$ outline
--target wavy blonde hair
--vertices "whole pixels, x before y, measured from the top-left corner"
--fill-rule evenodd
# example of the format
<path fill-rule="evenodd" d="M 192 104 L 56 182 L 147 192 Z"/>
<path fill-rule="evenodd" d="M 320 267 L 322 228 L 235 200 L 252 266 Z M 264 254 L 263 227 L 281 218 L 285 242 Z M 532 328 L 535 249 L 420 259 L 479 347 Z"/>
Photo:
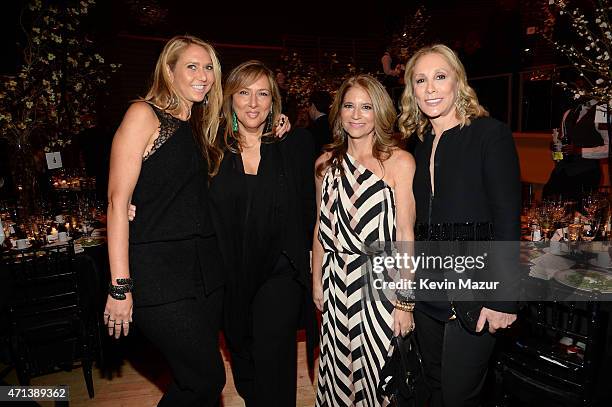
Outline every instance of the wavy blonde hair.
<path fill-rule="evenodd" d="M 335 170 L 343 171 L 342 163 L 344 155 L 348 148 L 347 133 L 342 124 L 341 111 L 346 93 L 353 87 L 361 87 L 367 92 L 372 101 L 374 116 L 374 137 L 372 149 L 373 156 L 381 163 L 391 156 L 393 148 L 399 146 L 399 141 L 393 132 L 397 114 L 392 101 L 382 84 L 372 76 L 365 74 L 360 74 L 347 79 L 342 84 L 336 94 L 330 109 L 330 119 L 333 141 L 322 149 L 331 154 L 330 158 L 316 167 L 317 176 L 322 176 L 326 169 L 331 166 Z"/>
<path fill-rule="evenodd" d="M 274 126 L 282 112 L 282 106 L 280 90 L 275 78 L 275 73 L 262 62 L 257 60 L 249 60 L 235 67 L 229 74 L 225 82 L 223 92 L 224 94 L 222 112 L 224 124 L 224 128 L 223 132 L 225 145 L 224 148 L 235 153 L 240 152 L 242 140 L 238 132 L 232 129 L 233 101 L 233 95 L 242 89 L 249 86 L 258 80 L 262 76 L 268 79 L 272 98 L 272 118 L 266 117 L 266 122 L 271 119 L 272 128 L 268 129 L 264 128 L 264 134 L 262 134 L 262 141 L 273 142 L 277 141 L 277 137 L 269 137 L 273 135 Z"/>
<path fill-rule="evenodd" d="M 175 116 L 179 115 L 184 111 L 188 112 L 195 137 L 208 164 L 209 177 L 216 175 L 222 157 L 216 141 L 219 124 L 219 119 L 222 103 L 221 68 L 214 49 L 210 44 L 196 37 L 189 35 L 172 37 L 165 45 L 158 58 L 152 78 L 152 83 L 145 97 L 142 99 Z M 174 69 L 177 61 L 184 50 L 191 45 L 198 45 L 207 51 L 212 61 L 215 81 L 205 98 L 204 102 L 194 103 L 189 110 L 187 100 L 181 96 L 173 85 L 170 76 L 170 70 Z"/>
<path fill-rule="evenodd" d="M 413 84 L 414 80 L 414 71 L 416 63 L 422 56 L 434 53 L 443 57 L 450 66 L 455 75 L 457 82 L 457 97 L 455 103 L 457 117 L 460 121 L 462 127 L 471 123 L 471 119 L 488 116 L 489 114 L 486 109 L 479 104 L 477 96 L 474 90 L 468 84 L 465 68 L 455 53 L 448 46 L 441 44 L 437 44 L 421 48 L 411 57 L 406 66 L 404 81 L 406 85 L 401 98 L 401 112 L 398 125 L 400 130 L 405 138 L 411 137 L 415 132 L 422 141 L 426 129 L 430 123 L 429 119 L 421 112 L 415 97 Z"/>

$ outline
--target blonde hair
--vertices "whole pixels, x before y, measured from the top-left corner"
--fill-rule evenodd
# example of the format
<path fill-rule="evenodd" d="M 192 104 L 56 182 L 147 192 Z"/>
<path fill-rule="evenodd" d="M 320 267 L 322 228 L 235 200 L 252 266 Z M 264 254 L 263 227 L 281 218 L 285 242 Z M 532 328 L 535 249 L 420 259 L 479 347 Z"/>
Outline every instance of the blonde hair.
<path fill-rule="evenodd" d="M 272 128 L 264 129 L 264 133 L 261 138 L 267 138 L 267 141 L 277 141 L 276 137 L 267 137 L 273 135 L 274 125 L 282 112 L 281 94 L 273 72 L 259 60 L 249 60 L 235 67 L 229 74 L 224 84 L 222 113 L 224 122 L 224 138 L 225 148 L 233 152 L 237 152 L 241 151 L 241 138 L 237 131 L 234 131 L 232 127 L 233 112 L 233 95 L 242 89 L 249 86 L 258 80 L 262 76 L 268 79 L 272 98 L 271 112 L 272 117 L 266 117 L 266 123 L 270 120 L 272 124 Z"/>
<path fill-rule="evenodd" d="M 365 74 L 360 74 L 345 80 L 337 91 L 330 109 L 330 121 L 333 141 L 324 147 L 324 151 L 331 153 L 330 158 L 316 168 L 316 172 L 320 177 L 328 167 L 343 172 L 342 165 L 344 155 L 347 151 L 348 146 L 347 133 L 342 124 L 341 111 L 345 95 L 352 87 L 360 87 L 367 92 L 372 101 L 374 116 L 374 131 L 372 151 L 373 156 L 381 163 L 390 157 L 394 147 L 398 146 L 399 141 L 394 134 L 394 126 L 397 115 L 392 101 L 382 84 L 372 76 Z"/>
<path fill-rule="evenodd" d="M 401 112 L 398 125 L 400 130 L 405 138 L 409 137 L 416 132 L 417 136 L 422 140 L 426 129 L 430 123 L 428 118 L 422 113 L 417 103 L 413 87 L 415 66 L 418 60 L 423 56 L 434 53 L 443 57 L 450 66 L 455 75 L 457 82 L 457 97 L 455 103 L 457 117 L 460 121 L 462 127 L 471 123 L 471 119 L 481 117 L 485 117 L 489 115 L 485 108 L 480 105 L 475 91 L 468 85 L 466 72 L 463 65 L 455 53 L 448 47 L 442 44 L 436 44 L 421 48 L 411 57 L 406 66 L 404 81 L 406 85 L 401 98 Z"/>
<path fill-rule="evenodd" d="M 220 151 L 217 145 L 216 138 L 219 126 L 219 118 L 222 102 L 221 69 L 219 61 L 212 45 L 196 37 L 188 35 L 174 37 L 167 42 L 158 58 L 152 78 L 152 83 L 145 97 L 142 99 L 175 116 L 187 111 L 191 122 L 194 135 L 208 164 L 209 178 L 217 173 L 221 158 Z M 186 99 L 179 94 L 172 83 L 169 70 L 173 70 L 181 54 L 190 45 L 200 46 L 208 52 L 212 62 L 215 81 L 206 96 L 204 102 L 194 103 L 191 109 L 187 108 L 189 104 Z"/>

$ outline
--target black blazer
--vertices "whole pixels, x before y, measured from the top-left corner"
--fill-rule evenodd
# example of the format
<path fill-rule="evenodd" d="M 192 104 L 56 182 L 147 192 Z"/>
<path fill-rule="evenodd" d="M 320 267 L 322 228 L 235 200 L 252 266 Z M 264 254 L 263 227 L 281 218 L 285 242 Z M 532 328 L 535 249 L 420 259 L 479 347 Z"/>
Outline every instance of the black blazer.
<path fill-rule="evenodd" d="M 413 185 L 416 207 L 417 222 L 423 224 L 478 222 L 490 222 L 493 227 L 494 241 L 518 242 L 520 238 L 520 221 L 521 191 L 519 161 L 511 131 L 506 125 L 492 118 L 479 118 L 472 121 L 469 126 L 457 126 L 444 132 L 438 144 L 435 157 L 435 187 L 433 197 L 429 170 L 434 134 L 428 133 L 417 145 L 415 150 L 416 170 Z M 483 304 L 489 308 L 506 312 L 516 312 L 516 303 L 492 302 Z"/>
<path fill-rule="evenodd" d="M 295 129 L 284 140 L 268 144 L 262 143 L 260 150 L 261 155 L 254 193 L 249 197 L 246 178 L 240 154 L 226 152 L 217 176 L 211 182 L 209 202 L 227 276 L 225 291 L 224 330 L 227 339 L 235 350 L 248 346 L 252 324 L 250 307 L 257 290 L 277 271 L 275 267 L 281 256 L 286 256 L 294 269 L 296 278 L 304 287 L 304 298 L 310 294 L 309 256 L 315 219 L 314 154 L 311 135 L 305 129 Z M 305 300 L 303 310 L 312 307 L 312 301 Z"/>

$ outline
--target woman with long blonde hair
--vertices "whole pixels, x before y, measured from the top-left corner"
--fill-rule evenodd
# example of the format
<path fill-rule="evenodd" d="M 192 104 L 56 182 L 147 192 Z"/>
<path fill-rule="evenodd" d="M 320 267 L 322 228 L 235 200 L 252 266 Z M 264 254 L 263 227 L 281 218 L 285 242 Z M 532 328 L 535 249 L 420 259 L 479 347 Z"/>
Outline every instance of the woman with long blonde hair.
<path fill-rule="evenodd" d="M 167 42 L 157 61 L 152 85 L 145 98 L 130 105 L 114 137 L 111 156 L 108 196 L 108 240 L 111 280 L 104 318 L 108 333 L 116 338 L 129 333 L 131 321 L 136 322 L 139 328 L 162 352 L 172 369 L 173 381 L 160 401 L 159 406 L 215 406 L 225 383 L 225 372 L 218 345 L 224 277 L 219 266 L 217 241 L 207 207 L 209 177 L 217 172 L 221 156 L 215 142 L 222 99 L 220 66 L 213 47 L 195 36 L 177 36 Z M 139 216 L 128 225 L 128 206 L 131 201 L 139 207 Z"/>

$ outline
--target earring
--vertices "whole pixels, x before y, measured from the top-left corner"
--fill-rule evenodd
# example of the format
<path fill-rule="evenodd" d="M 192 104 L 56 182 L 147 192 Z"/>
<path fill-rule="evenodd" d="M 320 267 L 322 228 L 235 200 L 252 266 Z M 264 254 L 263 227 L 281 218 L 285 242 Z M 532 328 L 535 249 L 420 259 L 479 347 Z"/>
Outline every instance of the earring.
<path fill-rule="evenodd" d="M 238 121 L 236 113 L 233 110 L 232 115 L 232 130 L 233 132 L 237 132 L 238 130 Z"/>
<path fill-rule="evenodd" d="M 206 94 L 204 99 L 203 102 L 203 106 L 206 107 L 208 103 L 208 94 Z"/>
<path fill-rule="evenodd" d="M 462 118 L 466 116 L 466 101 L 459 96 L 458 97 L 456 103 L 456 108 L 459 114 Z"/>

